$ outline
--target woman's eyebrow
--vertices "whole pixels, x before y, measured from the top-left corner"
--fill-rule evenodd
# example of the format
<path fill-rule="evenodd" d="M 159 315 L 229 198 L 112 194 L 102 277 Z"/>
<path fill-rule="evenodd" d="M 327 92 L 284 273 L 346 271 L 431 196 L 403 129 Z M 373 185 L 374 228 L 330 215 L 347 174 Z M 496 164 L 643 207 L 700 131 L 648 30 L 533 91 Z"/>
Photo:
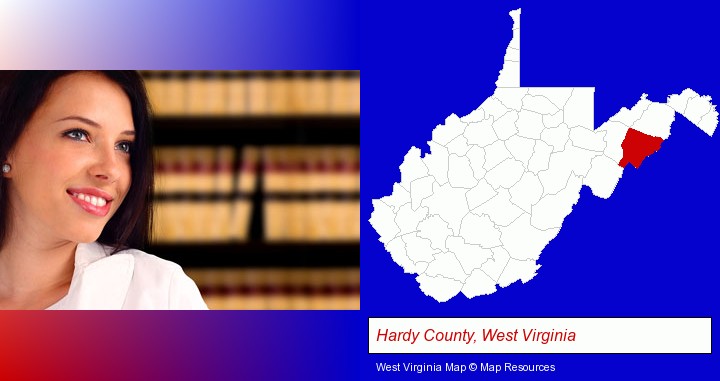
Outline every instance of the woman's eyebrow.
<path fill-rule="evenodd" d="M 102 126 L 96 122 L 90 119 L 84 117 L 73 115 L 66 117 L 56 120 L 56 122 L 71 120 L 73 120 L 81 122 L 90 126 L 98 128 L 102 128 Z M 134 136 L 136 131 L 132 130 L 128 130 L 126 131 L 121 132 L 122 135 L 130 135 Z"/>

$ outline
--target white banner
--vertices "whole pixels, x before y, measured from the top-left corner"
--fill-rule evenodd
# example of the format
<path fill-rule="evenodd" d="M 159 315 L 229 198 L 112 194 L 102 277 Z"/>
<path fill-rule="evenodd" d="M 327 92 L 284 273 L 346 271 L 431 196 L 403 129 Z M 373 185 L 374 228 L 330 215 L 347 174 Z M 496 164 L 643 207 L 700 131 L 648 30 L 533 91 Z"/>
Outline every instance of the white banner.
<path fill-rule="evenodd" d="M 531 353 L 688 353 L 711 354 L 711 318 L 369 318 L 369 353 Z"/>

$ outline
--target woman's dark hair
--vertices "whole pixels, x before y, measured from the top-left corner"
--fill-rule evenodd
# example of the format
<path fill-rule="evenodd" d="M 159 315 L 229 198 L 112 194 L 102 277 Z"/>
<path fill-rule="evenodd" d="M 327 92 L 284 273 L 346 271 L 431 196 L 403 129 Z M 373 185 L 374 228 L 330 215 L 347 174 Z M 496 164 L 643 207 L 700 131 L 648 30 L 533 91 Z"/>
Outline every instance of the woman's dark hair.
<path fill-rule="evenodd" d="M 97 242 L 114 247 L 114 253 L 129 247 L 141 249 L 149 242 L 152 218 L 153 173 L 152 137 L 149 102 L 141 76 L 135 71 L 97 71 L 124 89 L 130 101 L 135 132 L 135 139 L 130 159 L 131 169 L 131 186 L 122 204 L 103 229 Z M 0 162 L 4 163 L 9 152 L 14 146 L 30 118 L 43 101 L 48 90 L 56 80 L 74 71 L 0 71 Z M 7 234 L 9 205 L 7 180 L 0 175 L 0 247 L 3 246 Z"/>

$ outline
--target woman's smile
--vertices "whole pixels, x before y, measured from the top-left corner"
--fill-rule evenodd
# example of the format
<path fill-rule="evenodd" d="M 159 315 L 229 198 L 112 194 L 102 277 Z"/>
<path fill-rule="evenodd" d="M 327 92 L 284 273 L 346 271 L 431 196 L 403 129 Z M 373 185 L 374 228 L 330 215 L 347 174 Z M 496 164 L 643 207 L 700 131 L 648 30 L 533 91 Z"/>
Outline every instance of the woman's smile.
<path fill-rule="evenodd" d="M 106 216 L 110 210 L 113 199 L 109 194 L 98 189 L 90 188 L 73 188 L 67 190 L 67 193 L 75 203 L 77 203 L 82 209 L 91 214 L 102 217 Z"/>

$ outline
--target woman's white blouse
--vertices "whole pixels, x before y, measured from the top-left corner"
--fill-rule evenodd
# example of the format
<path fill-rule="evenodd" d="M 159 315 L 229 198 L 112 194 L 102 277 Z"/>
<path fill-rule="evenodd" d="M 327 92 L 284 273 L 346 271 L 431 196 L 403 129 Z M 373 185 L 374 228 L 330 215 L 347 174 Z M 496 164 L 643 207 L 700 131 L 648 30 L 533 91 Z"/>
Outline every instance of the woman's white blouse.
<path fill-rule="evenodd" d="M 127 309 L 153 309 L 190 310 L 207 308 L 196 285 L 177 264 L 134 249 L 126 250 L 110 255 L 111 248 L 97 243 L 79 243 L 75 255 L 75 267 L 68 294 L 47 309 L 82 309 L 86 310 Z"/>

